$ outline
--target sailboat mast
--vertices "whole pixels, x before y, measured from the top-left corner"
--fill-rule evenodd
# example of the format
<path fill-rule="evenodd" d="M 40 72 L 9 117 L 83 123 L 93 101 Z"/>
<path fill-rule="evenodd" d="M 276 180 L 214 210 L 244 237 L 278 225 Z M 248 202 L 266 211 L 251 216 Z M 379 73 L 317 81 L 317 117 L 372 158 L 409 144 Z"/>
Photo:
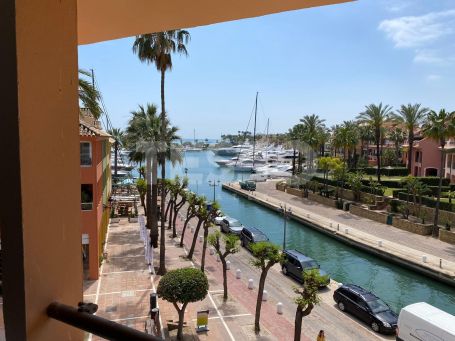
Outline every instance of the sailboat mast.
<path fill-rule="evenodd" d="M 266 138 L 266 162 L 268 162 L 268 151 L 269 143 L 268 139 L 269 131 L 269 117 L 267 120 Z"/>
<path fill-rule="evenodd" d="M 253 167 L 254 169 L 255 159 L 255 154 L 256 136 L 256 127 L 257 111 L 258 93 L 257 91 L 256 95 L 255 106 L 254 127 L 253 134 Z"/>

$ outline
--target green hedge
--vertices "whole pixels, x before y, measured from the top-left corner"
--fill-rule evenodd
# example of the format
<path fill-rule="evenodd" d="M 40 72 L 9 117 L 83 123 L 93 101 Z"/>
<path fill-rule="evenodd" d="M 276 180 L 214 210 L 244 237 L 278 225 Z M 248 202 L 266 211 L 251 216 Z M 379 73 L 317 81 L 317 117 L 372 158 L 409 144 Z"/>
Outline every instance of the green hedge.
<path fill-rule="evenodd" d="M 405 176 L 409 175 L 408 171 L 406 167 L 392 167 L 394 168 L 381 167 L 381 175 L 386 176 Z M 359 169 L 359 170 L 364 172 L 365 174 L 370 175 L 376 175 L 377 173 L 377 168 L 375 167 L 365 167 L 367 168 Z"/>
<path fill-rule="evenodd" d="M 432 198 L 428 197 L 422 197 L 422 205 L 424 205 L 433 208 L 436 206 L 436 200 Z M 450 211 L 454 211 L 455 209 L 455 205 L 447 202 L 442 202 L 441 200 L 439 207 L 441 210 Z M 407 199 L 407 194 L 403 192 L 399 192 L 401 193 L 398 193 L 398 198 L 401 200 L 406 201 Z M 409 199 L 412 203 L 412 196 L 411 195 Z"/>
<path fill-rule="evenodd" d="M 316 181 L 322 184 L 326 184 L 330 186 L 339 187 L 341 187 L 342 183 L 332 179 L 325 179 L 321 177 L 315 176 L 313 176 L 312 181 Z M 375 190 L 373 194 L 372 191 L 371 187 L 370 187 L 366 185 L 362 186 L 361 191 L 362 192 L 378 195 L 383 195 L 382 191 L 378 190 Z M 343 188 L 347 189 L 351 189 L 348 183 L 345 183 Z"/>
<path fill-rule="evenodd" d="M 439 177 L 418 177 L 418 180 L 425 184 L 429 186 L 439 186 Z M 444 178 L 442 180 L 442 186 L 449 186 L 450 184 L 450 179 Z"/>

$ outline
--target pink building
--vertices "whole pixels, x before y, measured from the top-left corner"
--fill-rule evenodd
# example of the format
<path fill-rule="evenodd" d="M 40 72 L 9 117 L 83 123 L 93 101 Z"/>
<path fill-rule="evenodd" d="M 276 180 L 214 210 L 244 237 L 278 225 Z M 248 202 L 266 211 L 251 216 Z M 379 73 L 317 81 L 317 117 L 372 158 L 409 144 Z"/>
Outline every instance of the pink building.
<path fill-rule="evenodd" d="M 411 174 L 414 176 L 438 176 L 439 174 L 440 159 L 441 151 L 438 143 L 436 140 L 428 138 L 424 138 L 418 141 L 414 141 L 413 155 L 411 162 Z M 404 144 L 403 149 L 403 161 L 406 165 L 408 161 L 408 146 Z"/>
<path fill-rule="evenodd" d="M 447 142 L 444 150 L 445 150 L 446 155 L 445 166 L 445 178 L 449 178 L 451 183 L 455 183 L 455 138 L 450 138 Z"/>

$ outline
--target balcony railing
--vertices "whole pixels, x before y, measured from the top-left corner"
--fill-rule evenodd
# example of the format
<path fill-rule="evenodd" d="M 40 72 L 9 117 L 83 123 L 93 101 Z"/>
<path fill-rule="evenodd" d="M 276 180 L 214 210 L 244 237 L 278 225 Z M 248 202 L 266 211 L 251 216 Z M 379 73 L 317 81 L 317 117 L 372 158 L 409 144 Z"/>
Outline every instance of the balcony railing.
<path fill-rule="evenodd" d="M 97 311 L 97 306 L 94 304 L 79 304 L 78 309 L 61 303 L 54 302 L 49 305 L 47 309 L 47 315 L 52 318 L 77 328 L 101 337 L 108 340 L 148 341 L 163 341 L 163 339 L 153 335 L 147 334 L 121 324 L 120 324 L 92 314 Z"/>
<path fill-rule="evenodd" d="M 80 157 L 80 165 L 83 166 L 91 166 L 92 164 L 92 158 L 90 156 L 86 156 L 82 155 Z"/>

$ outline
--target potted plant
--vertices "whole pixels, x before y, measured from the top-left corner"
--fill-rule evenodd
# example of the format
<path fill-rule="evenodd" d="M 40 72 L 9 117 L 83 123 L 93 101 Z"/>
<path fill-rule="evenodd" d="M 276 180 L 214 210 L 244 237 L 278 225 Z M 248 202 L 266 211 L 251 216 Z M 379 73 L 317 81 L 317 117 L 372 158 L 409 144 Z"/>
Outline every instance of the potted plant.
<path fill-rule="evenodd" d="M 119 223 L 120 219 L 116 213 L 116 207 L 114 206 L 111 207 L 110 216 L 110 222 L 113 223 Z"/>

